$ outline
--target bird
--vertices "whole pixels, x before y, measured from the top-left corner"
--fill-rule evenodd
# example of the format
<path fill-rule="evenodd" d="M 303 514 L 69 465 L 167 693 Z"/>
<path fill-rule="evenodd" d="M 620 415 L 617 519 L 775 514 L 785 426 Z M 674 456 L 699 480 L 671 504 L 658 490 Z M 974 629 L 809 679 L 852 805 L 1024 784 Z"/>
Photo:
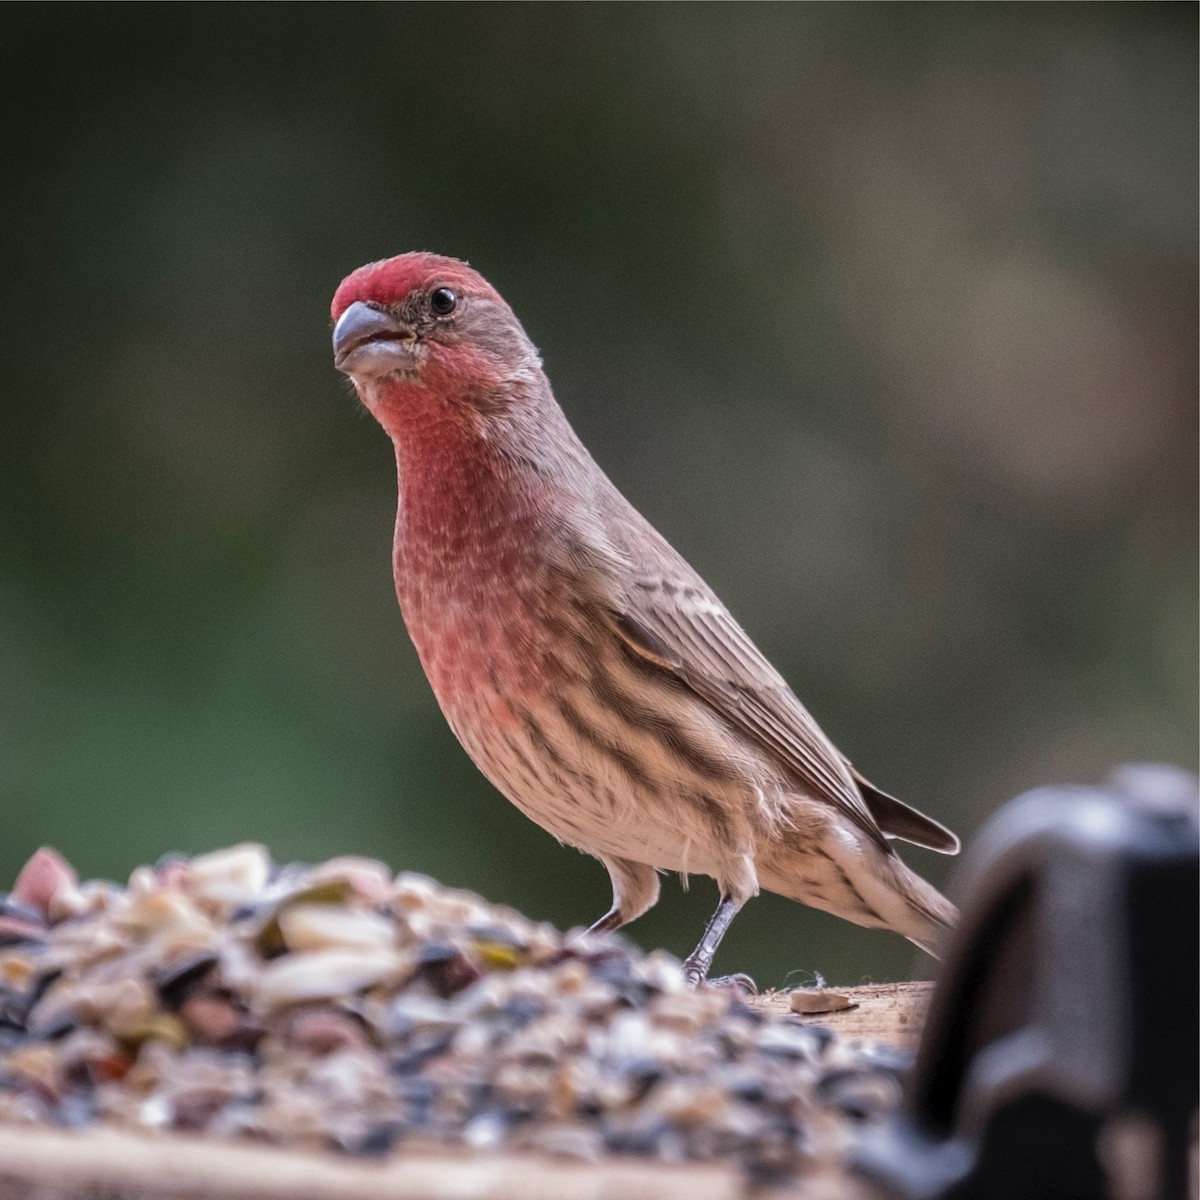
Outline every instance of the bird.
<path fill-rule="evenodd" d="M 555 397 L 537 349 L 500 293 L 464 261 L 422 251 L 402 254 L 354 269 L 337 287 L 331 306 L 334 363 L 393 442 L 399 484 L 392 571 L 403 619 L 437 701 L 454 734 L 487 779 L 523 813 L 560 841 L 599 859 L 612 879 L 612 908 L 589 927 L 594 934 L 625 927 L 657 903 L 662 872 L 705 875 L 716 881 L 720 901 L 695 950 L 681 963 L 685 979 L 696 986 L 707 981 L 716 949 L 738 911 L 763 888 L 863 926 L 895 931 L 936 957 L 957 915 L 953 905 L 894 853 L 894 838 L 945 854 L 957 853 L 960 840 L 945 826 L 875 787 L 843 756 L 704 580 L 612 483 L 579 439 Z"/>

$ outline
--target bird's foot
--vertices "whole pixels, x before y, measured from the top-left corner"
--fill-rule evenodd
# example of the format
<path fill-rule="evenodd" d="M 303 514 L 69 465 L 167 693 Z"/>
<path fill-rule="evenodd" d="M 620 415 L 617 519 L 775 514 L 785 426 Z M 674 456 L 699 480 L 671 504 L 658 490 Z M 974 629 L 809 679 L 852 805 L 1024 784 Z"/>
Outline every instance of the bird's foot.
<path fill-rule="evenodd" d="M 717 988 L 732 988 L 751 997 L 759 995 L 755 981 L 743 972 L 711 979 L 707 978 L 707 965 L 687 959 L 683 964 L 683 973 L 685 981 L 693 987 L 707 986 Z"/>
<path fill-rule="evenodd" d="M 706 980 L 707 986 L 717 988 L 733 988 L 749 997 L 756 997 L 758 993 L 757 985 L 753 979 L 744 973 L 737 973 Z"/>

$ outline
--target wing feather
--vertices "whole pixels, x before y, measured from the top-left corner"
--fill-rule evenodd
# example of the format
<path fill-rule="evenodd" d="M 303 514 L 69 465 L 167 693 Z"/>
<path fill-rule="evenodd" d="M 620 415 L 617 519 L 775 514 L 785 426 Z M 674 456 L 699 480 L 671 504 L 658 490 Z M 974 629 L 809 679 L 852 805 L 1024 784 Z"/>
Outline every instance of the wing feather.
<path fill-rule="evenodd" d="M 938 823 L 878 791 L 864 780 L 829 740 L 798 698 L 690 564 L 614 489 L 594 498 L 589 520 L 582 514 L 562 567 L 575 593 L 586 596 L 610 617 L 613 628 L 631 652 L 682 682 L 733 728 L 759 747 L 805 795 L 832 805 L 884 850 L 889 850 L 887 837 L 897 836 L 945 853 L 957 852 L 957 838 Z"/>
<path fill-rule="evenodd" d="M 844 760 L 782 678 L 728 612 L 703 585 L 692 581 L 642 578 L 621 612 L 614 613 L 615 628 L 634 652 L 675 675 L 731 725 L 763 749 L 806 794 L 834 805 L 880 845 L 886 846 L 885 838 L 866 804 Z"/>

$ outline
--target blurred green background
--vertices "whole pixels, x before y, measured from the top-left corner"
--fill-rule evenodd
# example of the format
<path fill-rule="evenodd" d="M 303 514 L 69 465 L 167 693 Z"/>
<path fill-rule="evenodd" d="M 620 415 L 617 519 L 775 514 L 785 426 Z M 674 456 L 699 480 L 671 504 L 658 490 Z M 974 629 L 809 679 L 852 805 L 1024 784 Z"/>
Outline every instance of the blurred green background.
<path fill-rule="evenodd" d="M 570 926 L 596 918 L 610 900 L 604 870 L 529 824 L 479 777 L 441 719 L 402 626 L 389 575 L 395 484 L 389 444 L 331 368 L 327 304 L 339 279 L 361 262 L 420 247 L 470 259 L 507 297 L 542 350 L 561 403 L 602 466 L 712 583 L 845 751 L 877 782 L 968 834 L 1015 792 L 1050 781 L 1095 780 L 1124 759 L 1196 764 L 1197 15 L 1195 5 L 6 5 L 0 10 L 2 345 L 0 356 L 0 882 L 40 843 L 56 844 L 85 874 L 117 877 L 163 853 L 261 839 L 283 860 L 367 853 Z M 914 961 L 908 944 L 764 895 L 736 921 L 717 963 L 774 984 L 823 974 L 840 982 L 903 976 Z M 631 929 L 639 943 L 689 951 L 716 901 L 710 881 L 696 880 Z M 907 859 L 942 883 L 953 864 L 917 850 Z"/>

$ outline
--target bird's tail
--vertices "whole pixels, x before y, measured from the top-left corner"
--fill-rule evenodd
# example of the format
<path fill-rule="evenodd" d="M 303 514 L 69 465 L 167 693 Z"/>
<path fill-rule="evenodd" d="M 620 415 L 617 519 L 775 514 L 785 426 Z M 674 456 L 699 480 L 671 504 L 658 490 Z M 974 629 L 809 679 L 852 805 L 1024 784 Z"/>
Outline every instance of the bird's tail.
<path fill-rule="evenodd" d="M 830 838 L 815 861 L 810 854 L 811 846 L 787 846 L 783 852 L 758 860 L 760 881 L 767 889 L 864 926 L 893 930 L 935 957 L 940 957 L 947 935 L 957 921 L 958 911 L 936 888 L 907 866 L 893 851 L 859 845 L 857 853 L 848 853 L 844 844 Z"/>
<path fill-rule="evenodd" d="M 897 856 L 891 856 L 889 865 L 895 878 L 896 891 L 903 897 L 907 910 L 901 921 L 894 922 L 891 927 L 935 958 L 940 959 L 947 938 L 959 918 L 957 909 L 933 886 L 911 869 Z"/>

